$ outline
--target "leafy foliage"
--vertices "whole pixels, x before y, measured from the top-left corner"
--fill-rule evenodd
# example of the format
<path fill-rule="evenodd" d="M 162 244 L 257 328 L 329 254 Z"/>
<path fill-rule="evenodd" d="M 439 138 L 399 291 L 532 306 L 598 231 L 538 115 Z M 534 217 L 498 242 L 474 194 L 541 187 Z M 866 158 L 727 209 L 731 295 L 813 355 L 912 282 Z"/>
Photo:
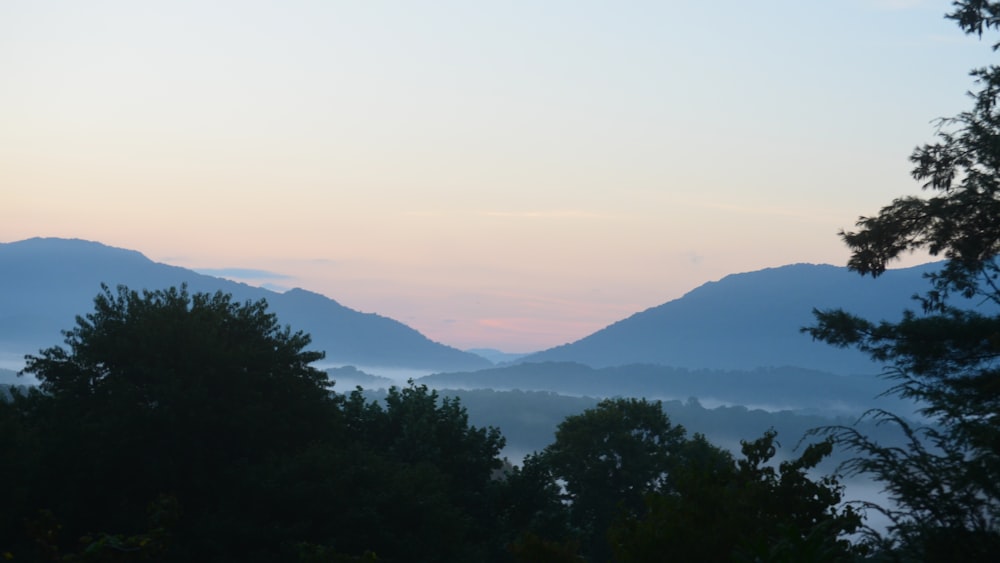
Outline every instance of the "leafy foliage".
<path fill-rule="evenodd" d="M 781 463 L 777 468 L 769 463 L 776 453 L 776 432 L 770 431 L 754 442 L 742 442 L 744 458 L 737 461 L 727 452 L 711 444 L 700 433 L 688 437 L 684 428 L 672 424 L 659 402 L 620 398 L 604 400 L 593 408 L 567 418 L 557 429 L 555 442 L 524 467 L 549 471 L 551 481 L 560 484 L 571 530 L 579 539 L 582 552 L 592 561 L 723 560 L 743 555 L 748 560 L 776 560 L 809 560 L 824 554 L 819 560 L 837 560 L 853 553 L 850 543 L 843 537 L 857 529 L 861 517 L 851 508 L 840 509 L 842 488 L 832 476 L 814 480 L 806 474 L 833 450 L 831 440 L 808 446 L 799 458 Z M 568 545 L 566 534 L 549 536 L 563 546 Z M 535 515 L 552 513 L 540 509 Z"/>
<path fill-rule="evenodd" d="M 196 521 L 239 493 L 235 475 L 249 465 L 290 452 L 316 439 L 328 437 L 337 403 L 330 397 L 325 374 L 309 366 L 323 354 L 305 351 L 309 337 L 280 327 L 263 302 L 235 304 L 225 294 L 188 294 L 184 288 L 140 293 L 122 287 L 115 293 L 105 286 L 95 300 L 95 311 L 77 319 L 77 326 L 66 333 L 66 347 L 53 347 L 27 358 L 26 372 L 38 376 L 43 394 L 25 398 L 25 408 L 34 409 L 43 436 L 39 481 L 45 483 L 44 499 L 35 499 L 36 506 L 50 506 L 71 533 L 86 534 L 85 526 L 130 533 L 144 520 L 145 506 L 161 494 L 175 495 L 190 516 L 185 521 L 197 528 L 186 531 L 194 538 L 203 527 Z M 202 538 L 206 545 L 216 540 Z"/>
<path fill-rule="evenodd" d="M 895 383 L 889 392 L 914 400 L 931 425 L 919 428 L 891 413 L 876 410 L 870 415 L 879 422 L 895 424 L 908 439 L 908 447 L 885 447 L 847 426 L 828 429 L 838 442 L 859 455 L 846 466 L 852 471 L 871 474 L 883 484 L 896 506 L 883 509 L 894 522 L 881 546 L 908 557 L 923 560 L 985 560 L 1000 544 L 1000 372 L 1000 317 L 994 312 L 999 304 L 1000 202 L 1000 67 L 993 65 L 971 71 L 978 88 L 972 95 L 973 109 L 940 121 L 936 141 L 917 148 L 912 155 L 913 175 L 933 196 L 898 198 L 873 217 L 863 217 L 857 222 L 858 231 L 841 233 L 852 252 L 849 266 L 861 274 L 880 275 L 901 253 L 918 249 L 948 258 L 943 270 L 928 277 L 932 289 L 918 298 L 924 314 L 907 312 L 899 323 L 874 323 L 839 310 L 816 312 L 817 324 L 807 329 L 814 337 L 838 346 L 854 346 L 891 365 L 886 374 Z M 966 32 L 979 35 L 1000 25 L 1000 3 L 981 0 L 958 1 L 949 15 Z M 958 297 L 979 300 L 980 310 L 961 308 L 955 303 Z"/>
<path fill-rule="evenodd" d="M 558 427 L 554 443 L 545 449 L 541 455 L 543 462 L 550 470 L 554 478 L 564 483 L 566 501 L 569 505 L 570 523 L 582 531 L 585 541 L 585 550 L 598 559 L 606 557 L 609 549 L 603 535 L 619 509 L 634 513 L 642 509 L 643 494 L 663 485 L 668 477 L 674 454 L 681 449 L 685 432 L 683 428 L 672 425 L 658 402 L 620 398 L 606 400 L 578 415 L 568 417 Z"/>
<path fill-rule="evenodd" d="M 36 374 L 42 386 L 0 404 L 0 474 L 13 492 L 3 512 L 0 543 L 22 558 L 32 553 L 43 559 L 62 553 L 109 553 L 152 553 L 162 560 L 266 561 L 341 556 L 348 559 L 375 550 L 386 560 L 414 558 L 427 561 L 485 560 L 504 549 L 489 536 L 495 519 L 493 475 L 504 440 L 497 430 L 473 428 L 461 403 L 417 386 L 391 390 L 385 406 L 332 393 L 326 374 L 310 366 L 324 354 L 307 350 L 309 336 L 280 326 L 264 302 L 233 303 L 228 295 L 188 294 L 184 288 L 141 292 L 103 287 L 93 310 L 66 332 L 65 347 L 52 347 L 28 358 L 26 372 Z M 175 500 L 182 514 L 167 536 L 143 525 L 147 504 L 165 495 Z M 45 530 L 45 544 L 34 541 L 24 527 L 34 521 Z"/>
<path fill-rule="evenodd" d="M 728 454 L 722 455 L 697 436 L 686 447 L 702 453 L 684 455 L 682 464 L 673 469 L 672 487 L 646 494 L 646 514 L 626 516 L 616 522 L 610 533 L 617 560 L 623 562 L 665 560 L 692 561 L 841 561 L 852 556 L 852 546 L 844 536 L 855 531 L 862 518 L 851 507 L 839 508 L 843 490 L 835 478 L 825 477 L 814 480 L 807 475 L 833 449 L 831 440 L 811 445 L 796 459 L 780 463 L 776 469 L 770 462 L 776 453 L 776 434 L 772 431 L 751 442 L 742 442 L 743 458 L 735 462 Z"/>
<path fill-rule="evenodd" d="M 0 553 L 23 561 L 443 561 L 602 561 L 643 548 L 643 526 L 657 526 L 656 535 L 691 534 L 687 527 L 709 513 L 696 509 L 703 504 L 747 525 L 739 540 L 761 554 L 803 534 L 776 535 L 773 529 L 811 530 L 823 549 L 845 527 L 827 505 L 840 499 L 825 481 L 815 486 L 800 476 L 822 454 L 774 473 L 760 466 L 774 453 L 764 444 L 746 468 L 737 470 L 731 455 L 669 421 L 660 402 L 612 398 L 565 419 L 557 428 L 554 442 L 516 467 L 498 458 L 505 441 L 497 428 L 473 426 L 461 401 L 413 383 L 389 389 L 381 400 L 368 400 L 360 388 L 346 395 L 333 393 L 325 375 L 310 365 L 323 354 L 306 350 L 310 337 L 279 326 L 263 302 L 237 304 L 227 295 L 188 294 L 185 288 L 140 292 L 103 288 L 94 309 L 66 333 L 65 347 L 52 347 L 28 358 L 27 371 L 39 377 L 41 388 L 12 392 L 11 400 L 0 401 L 0 476 L 6 484 L 5 510 L 0 513 Z M 723 493 L 746 472 L 742 493 Z M 618 521 L 624 531 L 609 537 Z"/>
<path fill-rule="evenodd" d="M 94 562 L 99 563 L 118 563 L 142 561 L 157 561 L 161 559 L 169 543 L 170 530 L 179 516 L 180 510 L 175 498 L 167 496 L 162 496 L 148 505 L 149 529 L 133 535 L 110 534 L 104 533 L 85 535 L 79 538 L 79 548 L 74 552 L 62 553 L 57 541 L 62 527 L 50 511 L 42 510 L 28 522 L 28 532 L 46 559 L 66 563 Z"/>

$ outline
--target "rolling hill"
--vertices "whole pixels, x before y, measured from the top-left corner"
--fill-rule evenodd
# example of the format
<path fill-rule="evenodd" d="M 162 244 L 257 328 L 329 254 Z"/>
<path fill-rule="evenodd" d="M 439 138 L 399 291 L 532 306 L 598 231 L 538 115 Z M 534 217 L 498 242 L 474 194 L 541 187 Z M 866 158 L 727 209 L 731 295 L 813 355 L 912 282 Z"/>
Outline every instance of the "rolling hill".
<path fill-rule="evenodd" d="M 111 247 L 95 242 L 72 239 L 36 238 L 0 245 L 0 318 L 0 352 L 8 362 L 43 348 L 63 343 L 60 331 L 73 327 L 75 316 L 89 312 L 102 282 L 112 287 L 122 284 L 134 289 L 158 289 L 186 284 L 191 292 L 222 292 L 231 294 L 239 301 L 265 299 L 280 322 L 313 335 L 313 349 L 326 351 L 328 364 L 400 368 L 429 371 L 478 369 L 492 365 L 483 358 L 433 341 L 402 323 L 380 315 L 355 311 L 319 294 L 300 289 L 279 293 L 152 261 L 139 252 Z"/>
<path fill-rule="evenodd" d="M 904 309 L 920 309 L 910 297 L 929 288 L 923 275 L 940 266 L 935 264 L 888 271 L 879 278 L 862 277 L 842 267 L 827 265 L 796 264 L 728 276 L 718 281 L 704 284 L 677 299 L 632 315 L 580 340 L 520 358 L 519 362 L 575 362 L 597 368 L 634 364 L 656 364 L 688 369 L 743 370 L 787 366 L 792 366 L 838 374 L 877 374 L 883 369 L 855 350 L 838 349 L 815 341 L 799 329 L 813 323 L 812 310 L 841 308 L 869 319 L 897 320 Z"/>

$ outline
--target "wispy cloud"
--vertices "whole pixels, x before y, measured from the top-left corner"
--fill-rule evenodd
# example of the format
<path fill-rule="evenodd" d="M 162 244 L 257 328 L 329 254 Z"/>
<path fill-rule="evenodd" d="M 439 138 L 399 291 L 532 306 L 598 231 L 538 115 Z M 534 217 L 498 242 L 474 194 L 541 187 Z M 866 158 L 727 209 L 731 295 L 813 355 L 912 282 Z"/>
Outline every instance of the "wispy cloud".
<path fill-rule="evenodd" d="M 836 222 L 842 219 L 839 214 L 819 212 L 812 208 L 807 209 L 788 206 L 733 203 L 684 198 L 677 201 L 682 204 L 707 209 L 722 211 L 744 215 L 753 215 L 783 217 L 814 222 Z"/>
<path fill-rule="evenodd" d="M 577 219 L 606 219 L 615 218 L 615 215 L 594 212 L 581 210 L 533 210 L 529 211 L 487 211 L 482 214 L 492 217 L 527 218 L 558 219 L 562 218 Z"/>
<path fill-rule="evenodd" d="M 194 270 L 202 274 L 219 277 L 253 280 L 273 279 L 271 280 L 290 279 L 294 276 L 292 276 L 266 270 L 246 268 L 199 268 Z"/>
<path fill-rule="evenodd" d="M 692 251 L 688 251 L 683 253 L 684 257 L 693 265 L 699 265 L 704 261 L 704 256 L 696 252 Z"/>

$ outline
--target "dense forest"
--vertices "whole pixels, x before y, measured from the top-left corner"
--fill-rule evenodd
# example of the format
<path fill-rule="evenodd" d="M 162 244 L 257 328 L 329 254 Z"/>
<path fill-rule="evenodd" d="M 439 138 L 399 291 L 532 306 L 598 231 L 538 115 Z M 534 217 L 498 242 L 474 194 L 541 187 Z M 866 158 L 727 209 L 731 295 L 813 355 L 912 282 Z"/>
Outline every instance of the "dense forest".
<path fill-rule="evenodd" d="M 16 389 L 0 406 L 2 476 L 9 490 L 0 530 L 4 553 L 18 560 L 256 560 L 519 561 L 642 559 L 642 549 L 662 551 L 659 518 L 671 518 L 677 509 L 689 515 L 675 531 L 686 540 L 669 542 L 679 555 L 702 558 L 730 552 L 758 558 L 782 540 L 786 555 L 819 548 L 845 555 L 855 548 L 841 537 L 861 522 L 853 509 L 840 507 L 840 488 L 833 478 L 811 479 L 806 473 L 832 448 L 830 438 L 776 467 L 767 463 L 776 453 L 774 433 L 763 434 L 736 457 L 670 420 L 661 403 L 637 399 L 605 399 L 559 422 L 553 442 L 514 466 L 499 455 L 506 442 L 498 429 L 473 426 L 461 401 L 417 385 L 391 389 L 378 398 L 331 392 L 327 374 L 310 366 L 322 355 L 308 350 L 309 336 L 281 327 L 263 302 L 234 303 L 228 295 L 190 294 L 183 288 L 138 293 L 122 287 L 97 296 L 94 310 L 67 333 L 66 347 L 53 347 L 29 358 L 25 371 L 39 377 L 40 388 Z M 728 540 L 720 542 L 710 522 L 724 513 Z M 743 514 L 725 508 L 747 503 L 756 508 Z"/>

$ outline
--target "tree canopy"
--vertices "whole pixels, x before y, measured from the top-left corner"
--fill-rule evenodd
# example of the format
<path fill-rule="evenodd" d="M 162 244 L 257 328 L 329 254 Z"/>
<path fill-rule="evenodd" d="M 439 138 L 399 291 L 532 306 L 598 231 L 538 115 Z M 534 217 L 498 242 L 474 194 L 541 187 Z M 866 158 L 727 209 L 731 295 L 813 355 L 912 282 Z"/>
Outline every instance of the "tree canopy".
<path fill-rule="evenodd" d="M 630 561 L 655 559 L 663 537 L 686 538 L 671 544 L 672 553 L 693 555 L 699 542 L 708 541 L 721 553 L 768 553 L 784 542 L 837 548 L 851 521 L 833 507 L 840 499 L 836 481 L 812 481 L 803 474 L 827 451 L 808 449 L 801 461 L 776 469 L 764 467 L 774 452 L 773 433 L 753 443 L 744 462 L 671 422 L 658 400 L 610 398 L 561 422 L 552 444 L 515 466 L 498 457 L 505 441 L 498 428 L 472 426 L 461 402 L 417 384 L 390 388 L 382 400 L 368 401 L 360 389 L 341 395 L 313 364 L 323 353 L 309 350 L 309 336 L 281 326 L 264 302 L 235 303 L 227 294 L 189 294 L 184 287 L 141 292 L 103 287 L 90 313 L 77 318 L 64 343 L 29 357 L 26 372 L 36 375 L 42 385 L 0 401 L 0 480 L 6 484 L 5 510 L 0 512 L 0 556 L 25 561 L 405 561 Z M 739 531 L 718 542 L 719 526 L 740 523 Z"/>
<path fill-rule="evenodd" d="M 742 458 L 736 461 L 728 453 L 715 450 L 697 435 L 684 446 L 685 451 L 672 471 L 671 486 L 651 491 L 644 496 L 645 511 L 630 514 L 620 513 L 609 533 L 617 562 L 676 561 L 844 561 L 861 554 L 847 538 L 861 524 L 861 515 L 850 506 L 841 506 L 843 488 L 834 476 L 814 478 L 808 474 L 832 449 L 832 439 L 810 445 L 798 457 L 775 465 L 773 459 L 777 452 L 776 432 L 770 431 L 754 441 L 742 441 Z"/>
<path fill-rule="evenodd" d="M 856 231 L 840 233 L 852 253 L 848 266 L 863 275 L 877 276 L 905 252 L 919 250 L 947 259 L 940 271 L 929 276 L 930 289 L 918 298 L 921 311 L 907 311 L 899 322 L 873 322 L 840 310 L 816 311 L 817 324 L 806 329 L 815 337 L 835 345 L 855 347 L 888 364 L 887 376 L 895 383 L 889 391 L 913 400 L 931 424 L 920 428 L 894 414 L 880 411 L 871 414 L 878 420 L 896 424 L 909 440 L 909 448 L 884 447 L 852 428 L 842 427 L 830 430 L 840 443 L 858 455 L 846 466 L 853 471 L 870 474 L 883 483 L 894 505 L 883 508 L 893 522 L 881 545 L 920 560 L 987 560 L 1000 546 L 1000 321 L 1000 296 L 998 257 L 1000 242 L 1000 66 L 992 65 L 971 71 L 977 87 L 971 94 L 972 109 L 939 121 L 936 141 L 916 148 L 912 155 L 913 175 L 931 195 L 902 197 L 881 209 L 876 216 L 859 218 Z M 979 36 L 1000 26 L 1000 3 L 982 0 L 956 1 L 949 16 L 967 33 Z"/>
<path fill-rule="evenodd" d="M 772 431 L 752 442 L 743 442 L 743 458 L 737 461 L 730 453 L 711 444 L 699 433 L 689 437 L 684 427 L 673 425 L 657 400 L 610 398 L 578 415 L 569 416 L 559 425 L 554 442 L 525 468 L 543 467 L 554 481 L 561 484 L 572 536 L 590 561 L 718 561 L 741 557 L 765 560 L 807 560 L 820 551 L 831 561 L 849 557 L 854 552 L 845 537 L 860 525 L 860 516 L 850 508 L 840 509 L 842 489 L 835 477 L 814 479 L 806 474 L 831 452 L 831 440 L 807 447 L 798 459 L 781 463 L 777 468 L 771 462 L 777 451 L 776 434 Z"/>
<path fill-rule="evenodd" d="M 38 377 L 41 387 L 0 402 L 0 477 L 13 492 L 0 519 L 0 549 L 16 548 L 20 560 L 35 552 L 45 559 L 74 556 L 74 537 L 89 554 L 152 556 L 163 560 L 265 561 L 315 557 L 359 556 L 376 548 L 391 559 L 412 556 L 428 561 L 486 560 L 503 549 L 490 543 L 493 480 L 503 439 L 497 430 L 472 427 L 460 403 L 418 386 L 391 390 L 385 407 L 364 401 L 357 392 L 347 396 L 333 393 L 326 374 L 311 365 L 324 355 L 308 349 L 310 336 L 281 326 L 264 301 L 235 303 L 225 294 L 189 294 L 184 287 L 144 292 L 103 287 L 91 312 L 76 319 L 76 326 L 65 332 L 65 343 L 28 357 L 25 371 Z"/>

